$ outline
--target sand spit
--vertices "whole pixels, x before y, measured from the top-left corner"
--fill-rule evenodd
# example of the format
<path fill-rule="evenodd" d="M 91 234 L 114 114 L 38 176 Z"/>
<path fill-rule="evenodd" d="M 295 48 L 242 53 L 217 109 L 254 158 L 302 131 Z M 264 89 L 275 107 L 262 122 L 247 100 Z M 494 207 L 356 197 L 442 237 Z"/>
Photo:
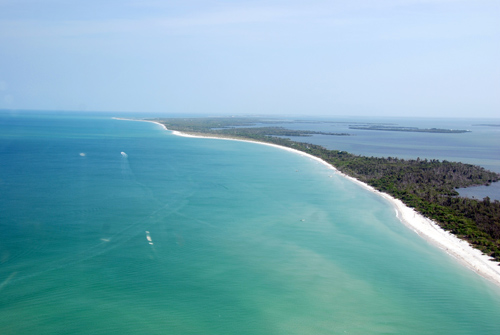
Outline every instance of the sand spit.
<path fill-rule="evenodd" d="M 173 135 L 196 138 L 207 138 L 223 140 L 232 140 L 262 144 L 293 152 L 317 161 L 323 164 L 337 173 L 368 190 L 377 194 L 384 198 L 392 204 L 395 209 L 397 218 L 404 224 L 426 240 L 442 249 L 452 256 L 468 268 L 499 286 L 500 286 L 500 267 L 498 262 L 493 261 L 491 257 L 483 254 L 479 250 L 474 248 L 467 242 L 458 238 L 452 234 L 444 230 L 433 221 L 416 212 L 415 210 L 407 206 L 400 200 L 396 199 L 385 193 L 380 192 L 367 184 L 344 174 L 322 159 L 298 150 L 269 143 L 247 140 L 218 137 L 194 135 L 184 133 L 177 131 L 172 131 Z M 143 120 L 132 120 L 150 122 L 158 124 L 167 130 L 166 126 L 158 122 Z M 131 119 L 120 119 L 123 120 L 129 120 Z"/>

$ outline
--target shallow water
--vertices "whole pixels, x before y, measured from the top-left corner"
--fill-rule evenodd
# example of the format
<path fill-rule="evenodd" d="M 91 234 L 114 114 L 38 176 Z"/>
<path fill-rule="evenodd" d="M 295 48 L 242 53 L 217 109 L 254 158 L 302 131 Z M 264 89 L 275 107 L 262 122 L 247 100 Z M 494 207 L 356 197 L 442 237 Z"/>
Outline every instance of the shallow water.
<path fill-rule="evenodd" d="M 500 289 L 459 264 L 441 250 L 430 245 L 400 223 L 388 202 L 339 176 L 318 162 L 287 151 L 252 143 L 178 137 L 152 123 L 125 121 L 71 114 L 67 115 L 2 115 L 0 125 L 0 260 L 0 328 L 3 334 L 61 333 L 88 334 L 122 333 L 185 334 L 318 334 L 365 333 L 432 334 L 496 334 L 500 323 Z"/>

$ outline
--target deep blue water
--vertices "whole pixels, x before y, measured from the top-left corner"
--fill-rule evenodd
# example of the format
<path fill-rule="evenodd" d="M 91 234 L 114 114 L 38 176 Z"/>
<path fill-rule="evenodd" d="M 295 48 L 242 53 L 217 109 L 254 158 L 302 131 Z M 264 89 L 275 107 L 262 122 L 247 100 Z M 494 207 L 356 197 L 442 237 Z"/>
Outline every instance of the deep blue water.
<path fill-rule="evenodd" d="M 387 334 L 497 334 L 500 323 L 500 289 L 461 265 L 442 251 L 423 240 L 397 220 L 393 208 L 384 200 L 337 175 L 317 162 L 283 150 L 251 143 L 178 137 L 152 123 L 117 120 L 99 114 L 33 113 L 2 113 L 0 119 L 0 333 L 5 334 L 102 334 L 115 333 L 138 334 Z"/>

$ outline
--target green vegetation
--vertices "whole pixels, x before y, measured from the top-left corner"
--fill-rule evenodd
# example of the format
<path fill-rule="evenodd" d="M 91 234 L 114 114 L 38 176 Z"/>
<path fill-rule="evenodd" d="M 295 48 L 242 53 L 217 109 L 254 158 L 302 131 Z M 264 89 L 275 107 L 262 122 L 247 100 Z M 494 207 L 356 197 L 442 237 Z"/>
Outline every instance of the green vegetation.
<path fill-rule="evenodd" d="M 255 118 L 170 118 L 168 119 L 154 119 L 154 121 L 163 123 L 168 129 L 176 130 L 180 130 L 184 132 L 203 134 L 209 134 L 213 136 L 240 137 L 263 140 L 268 136 L 309 136 L 316 134 L 338 136 L 348 136 L 351 134 L 345 133 L 340 133 L 322 132 L 299 130 L 292 130 L 281 127 L 268 127 L 240 128 L 245 127 L 253 126 L 257 124 L 270 124 L 283 123 L 283 121 L 263 120 Z"/>
<path fill-rule="evenodd" d="M 423 159 L 407 160 L 390 157 L 383 158 L 359 156 L 344 151 L 330 150 L 318 145 L 292 141 L 290 139 L 276 136 L 307 136 L 316 132 L 292 130 L 276 127 L 260 127 L 248 128 L 258 123 L 266 123 L 258 119 L 199 118 L 195 119 L 158 119 L 152 120 L 164 124 L 168 129 L 203 135 L 248 139 L 281 145 L 299 150 L 320 158 L 331 164 L 344 173 L 366 183 L 383 192 L 388 193 L 437 223 L 446 230 L 467 241 L 486 254 L 500 261 L 500 202 L 488 199 L 478 200 L 459 197 L 455 189 L 476 185 L 487 185 L 500 179 L 500 174 L 486 170 L 481 167 L 463 163 Z M 345 134 L 321 133 L 331 135 L 343 135 Z M 229 128 L 237 126 L 246 128 Z"/>

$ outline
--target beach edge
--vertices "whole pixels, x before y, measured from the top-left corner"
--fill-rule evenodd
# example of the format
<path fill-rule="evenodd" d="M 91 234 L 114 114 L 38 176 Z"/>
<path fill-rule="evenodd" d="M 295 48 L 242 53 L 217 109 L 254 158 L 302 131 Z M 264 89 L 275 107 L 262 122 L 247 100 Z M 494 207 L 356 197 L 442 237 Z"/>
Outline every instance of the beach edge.
<path fill-rule="evenodd" d="M 396 217 L 407 227 L 415 232 L 419 236 L 435 246 L 441 249 L 449 255 L 456 259 L 459 263 L 486 279 L 500 287 L 500 263 L 495 261 L 490 257 L 484 254 L 479 250 L 471 246 L 467 241 L 460 239 L 442 228 L 432 220 L 426 217 L 404 204 L 401 200 L 397 199 L 386 193 L 377 190 L 371 186 L 357 179 L 347 175 L 341 172 L 332 165 L 320 158 L 296 149 L 286 147 L 270 143 L 225 137 L 194 135 L 168 129 L 165 125 L 159 122 L 148 120 L 140 120 L 117 118 L 113 118 L 120 120 L 137 121 L 154 123 L 161 126 L 165 130 L 172 132 L 173 135 L 192 138 L 227 140 L 254 143 L 273 147 L 295 153 L 314 160 L 324 165 L 339 175 L 380 196 L 390 203 L 395 210 Z"/>

